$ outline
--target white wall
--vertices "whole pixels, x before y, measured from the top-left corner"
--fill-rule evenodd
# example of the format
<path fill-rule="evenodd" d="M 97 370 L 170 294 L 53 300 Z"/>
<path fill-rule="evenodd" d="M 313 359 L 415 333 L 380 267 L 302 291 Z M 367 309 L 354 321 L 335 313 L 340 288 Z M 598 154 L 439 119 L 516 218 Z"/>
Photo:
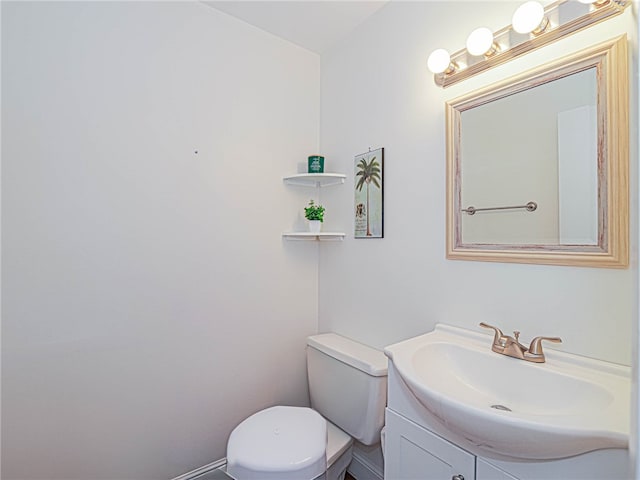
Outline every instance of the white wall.
<path fill-rule="evenodd" d="M 167 479 L 225 456 L 227 434 L 243 417 L 270 404 L 283 403 L 303 405 L 308 401 L 304 362 L 304 337 L 317 330 L 317 246 L 309 243 L 282 242 L 281 232 L 290 228 L 309 194 L 285 187 L 281 179 L 318 148 L 319 57 L 198 3 L 138 2 L 2 2 L 2 284 L 2 479 Z"/>

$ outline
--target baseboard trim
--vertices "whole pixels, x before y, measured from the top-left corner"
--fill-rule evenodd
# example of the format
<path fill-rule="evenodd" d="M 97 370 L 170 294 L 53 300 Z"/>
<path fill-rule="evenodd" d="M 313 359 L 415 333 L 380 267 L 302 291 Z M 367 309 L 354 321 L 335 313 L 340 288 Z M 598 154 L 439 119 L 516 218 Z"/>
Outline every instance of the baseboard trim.
<path fill-rule="evenodd" d="M 357 451 L 353 451 L 353 458 L 347 470 L 356 480 L 384 480 L 384 473 L 375 465 L 370 462 L 364 457 L 360 456 Z"/>
<path fill-rule="evenodd" d="M 215 470 L 222 467 L 226 466 L 226 457 L 216 461 L 198 468 L 186 473 L 172 479 L 170 480 L 193 480 L 200 476 L 204 474 Z"/>
<path fill-rule="evenodd" d="M 358 480 L 384 480 L 384 473 L 375 465 L 374 465 L 365 458 L 359 455 L 358 452 L 354 451 L 352 461 L 348 467 L 348 471 L 352 476 Z M 213 462 L 176 477 L 170 480 L 194 480 L 198 477 L 207 473 L 226 466 L 226 458 L 221 459 Z"/>

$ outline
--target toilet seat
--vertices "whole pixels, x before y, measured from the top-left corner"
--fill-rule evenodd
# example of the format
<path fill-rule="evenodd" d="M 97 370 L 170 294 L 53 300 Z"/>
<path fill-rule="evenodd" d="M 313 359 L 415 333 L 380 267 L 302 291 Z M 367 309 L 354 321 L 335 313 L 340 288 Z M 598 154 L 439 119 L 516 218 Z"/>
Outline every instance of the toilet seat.
<path fill-rule="evenodd" d="M 309 408 L 298 407 L 276 406 L 261 411 L 247 418 L 234 429 L 229 438 L 227 452 L 227 472 L 237 479 L 282 480 L 312 480 L 326 472 L 327 422 L 321 415 Z"/>

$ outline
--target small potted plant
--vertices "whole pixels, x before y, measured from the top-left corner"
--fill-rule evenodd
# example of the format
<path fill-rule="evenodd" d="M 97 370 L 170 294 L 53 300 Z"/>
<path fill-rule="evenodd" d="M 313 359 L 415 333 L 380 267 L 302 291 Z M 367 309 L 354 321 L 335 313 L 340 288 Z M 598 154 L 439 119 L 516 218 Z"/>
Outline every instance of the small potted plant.
<path fill-rule="evenodd" d="M 309 231 L 315 233 L 320 232 L 323 220 L 325 209 L 322 205 L 316 204 L 312 198 L 307 207 L 304 208 L 305 212 L 305 217 L 309 222 Z"/>

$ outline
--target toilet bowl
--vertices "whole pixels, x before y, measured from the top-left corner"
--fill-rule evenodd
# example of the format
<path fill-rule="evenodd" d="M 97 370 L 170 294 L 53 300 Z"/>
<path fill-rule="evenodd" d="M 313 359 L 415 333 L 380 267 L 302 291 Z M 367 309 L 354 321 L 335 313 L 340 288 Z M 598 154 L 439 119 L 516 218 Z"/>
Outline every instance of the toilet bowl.
<path fill-rule="evenodd" d="M 380 442 L 380 432 L 384 424 L 384 409 L 386 405 L 387 362 L 383 352 L 332 333 L 310 336 L 307 342 L 307 366 L 311 403 L 312 408 L 302 407 L 276 406 L 260 411 L 241 422 L 230 435 L 227 446 L 227 472 L 237 480 L 343 480 L 351 459 L 354 439 L 369 446 Z"/>

